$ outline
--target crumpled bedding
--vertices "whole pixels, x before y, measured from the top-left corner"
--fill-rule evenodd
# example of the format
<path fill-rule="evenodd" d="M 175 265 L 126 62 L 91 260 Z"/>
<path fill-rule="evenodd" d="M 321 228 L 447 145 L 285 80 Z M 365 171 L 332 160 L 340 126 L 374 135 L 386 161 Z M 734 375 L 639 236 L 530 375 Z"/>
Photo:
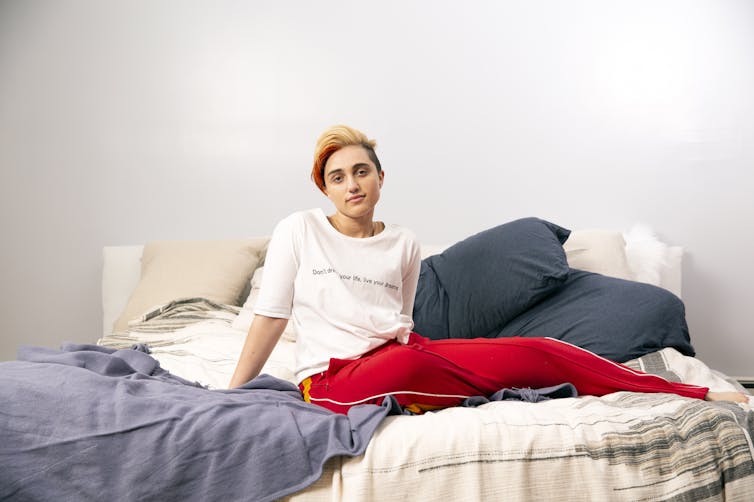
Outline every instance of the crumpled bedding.
<path fill-rule="evenodd" d="M 0 363 L 0 500 L 183 500 L 274 500 L 304 488 L 319 478 L 326 460 L 339 455 L 361 455 L 376 428 L 391 411 L 390 400 L 383 406 L 362 406 L 352 409 L 348 416 L 335 414 L 304 402 L 295 385 L 264 374 L 237 390 L 210 390 L 164 371 L 153 357 L 137 350 L 118 350 L 91 345 L 65 345 L 61 351 L 34 347 L 21 349 L 18 361 Z"/>
<path fill-rule="evenodd" d="M 336 456 L 361 456 L 379 424 L 389 415 L 408 414 L 390 396 L 381 406 L 367 405 L 353 407 L 346 417 L 304 402 L 295 384 L 263 374 L 236 390 L 213 390 L 165 371 L 143 343 L 126 350 L 102 346 L 67 344 L 60 350 L 32 347 L 21 348 L 18 361 L 0 363 L 0 499 L 37 500 L 275 500 L 301 490 L 318 480 L 327 461 Z M 537 401 L 577 395 L 570 383 L 546 389 L 504 389 L 492 396 L 467 398 L 464 407 L 474 407 L 497 400 Z"/>

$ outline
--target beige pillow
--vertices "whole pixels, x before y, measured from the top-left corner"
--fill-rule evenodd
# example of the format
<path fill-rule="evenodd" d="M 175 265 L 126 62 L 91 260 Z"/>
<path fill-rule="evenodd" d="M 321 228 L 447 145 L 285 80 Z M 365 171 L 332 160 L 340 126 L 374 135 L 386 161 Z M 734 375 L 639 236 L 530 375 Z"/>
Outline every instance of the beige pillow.
<path fill-rule="evenodd" d="M 451 245 L 426 245 L 422 244 L 420 251 L 421 259 L 424 259 L 430 256 L 442 253 L 446 249 Z"/>
<path fill-rule="evenodd" d="M 266 247 L 267 239 L 241 239 L 235 240 L 177 241 L 156 241 L 146 244 L 142 254 L 141 277 L 123 312 L 114 324 L 114 333 L 127 331 L 129 321 L 137 319 L 155 306 L 162 305 L 179 298 L 202 297 L 218 303 L 239 305 L 242 301 L 251 277 L 261 260 L 260 256 Z"/>
<path fill-rule="evenodd" d="M 633 279 L 632 273 L 627 260 L 625 248 L 626 244 L 621 232 L 601 229 L 574 230 L 563 246 L 565 250 L 568 263 L 571 268 L 593 272 L 608 276 L 629 280 Z"/>

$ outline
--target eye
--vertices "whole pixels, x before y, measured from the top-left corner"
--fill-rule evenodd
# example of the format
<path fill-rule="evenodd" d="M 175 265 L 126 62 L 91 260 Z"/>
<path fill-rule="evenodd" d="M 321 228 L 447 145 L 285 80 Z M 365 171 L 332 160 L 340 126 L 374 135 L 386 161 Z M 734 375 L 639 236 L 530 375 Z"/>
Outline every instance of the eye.
<path fill-rule="evenodd" d="M 338 175 L 331 178 L 331 182 L 336 183 L 340 183 L 342 180 L 342 176 Z"/>
<path fill-rule="evenodd" d="M 358 175 L 363 176 L 367 174 L 368 174 L 368 169 L 364 168 L 360 168 L 357 172 Z"/>

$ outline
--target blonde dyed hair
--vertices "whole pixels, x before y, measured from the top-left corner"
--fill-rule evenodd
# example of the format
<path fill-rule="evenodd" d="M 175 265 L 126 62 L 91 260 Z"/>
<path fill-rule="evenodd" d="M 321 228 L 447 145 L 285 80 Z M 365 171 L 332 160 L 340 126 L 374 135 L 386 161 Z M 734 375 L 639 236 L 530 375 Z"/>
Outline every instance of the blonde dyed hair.
<path fill-rule="evenodd" d="M 378 172 L 381 172 L 381 166 L 379 161 L 375 152 L 376 145 L 376 141 L 367 137 L 363 132 L 346 125 L 336 125 L 329 128 L 322 133 L 317 141 L 315 149 L 314 160 L 311 176 L 312 180 L 324 194 L 325 188 L 324 172 L 326 163 L 332 154 L 344 147 L 357 145 L 363 147 L 366 151 L 370 159 L 375 165 Z"/>

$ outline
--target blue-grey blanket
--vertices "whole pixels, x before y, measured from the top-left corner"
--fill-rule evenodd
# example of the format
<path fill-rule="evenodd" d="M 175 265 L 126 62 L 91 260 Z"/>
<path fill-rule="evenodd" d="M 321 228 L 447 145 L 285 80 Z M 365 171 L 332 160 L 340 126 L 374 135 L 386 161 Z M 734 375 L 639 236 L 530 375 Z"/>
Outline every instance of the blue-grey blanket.
<path fill-rule="evenodd" d="M 390 395 L 381 406 L 365 405 L 352 408 L 347 417 L 303 402 L 296 385 L 264 374 L 235 390 L 209 390 L 164 371 L 143 345 L 132 350 L 118 350 L 92 345 L 65 344 L 61 351 L 28 346 L 19 351 L 19 361 L 0 363 L 0 500 L 151 501 L 274 500 L 305 488 L 319 478 L 326 460 L 337 455 L 361 455 L 384 416 L 403 412 Z M 471 397 L 461 405 L 473 407 L 495 400 L 535 401 L 576 395 L 572 384 L 543 389 L 504 389 L 490 397 Z"/>
<path fill-rule="evenodd" d="M 320 477 L 324 463 L 335 455 L 361 455 L 376 428 L 391 410 L 393 403 L 387 400 L 384 406 L 359 406 L 345 416 L 303 402 L 296 386 L 264 374 L 238 390 L 209 390 L 165 372 L 151 356 L 137 350 L 116 350 L 90 345 L 65 345 L 62 350 L 21 348 L 18 361 L 0 363 L 0 500 L 116 500 L 120 501 L 177 500 L 273 500 L 304 488 Z"/>

